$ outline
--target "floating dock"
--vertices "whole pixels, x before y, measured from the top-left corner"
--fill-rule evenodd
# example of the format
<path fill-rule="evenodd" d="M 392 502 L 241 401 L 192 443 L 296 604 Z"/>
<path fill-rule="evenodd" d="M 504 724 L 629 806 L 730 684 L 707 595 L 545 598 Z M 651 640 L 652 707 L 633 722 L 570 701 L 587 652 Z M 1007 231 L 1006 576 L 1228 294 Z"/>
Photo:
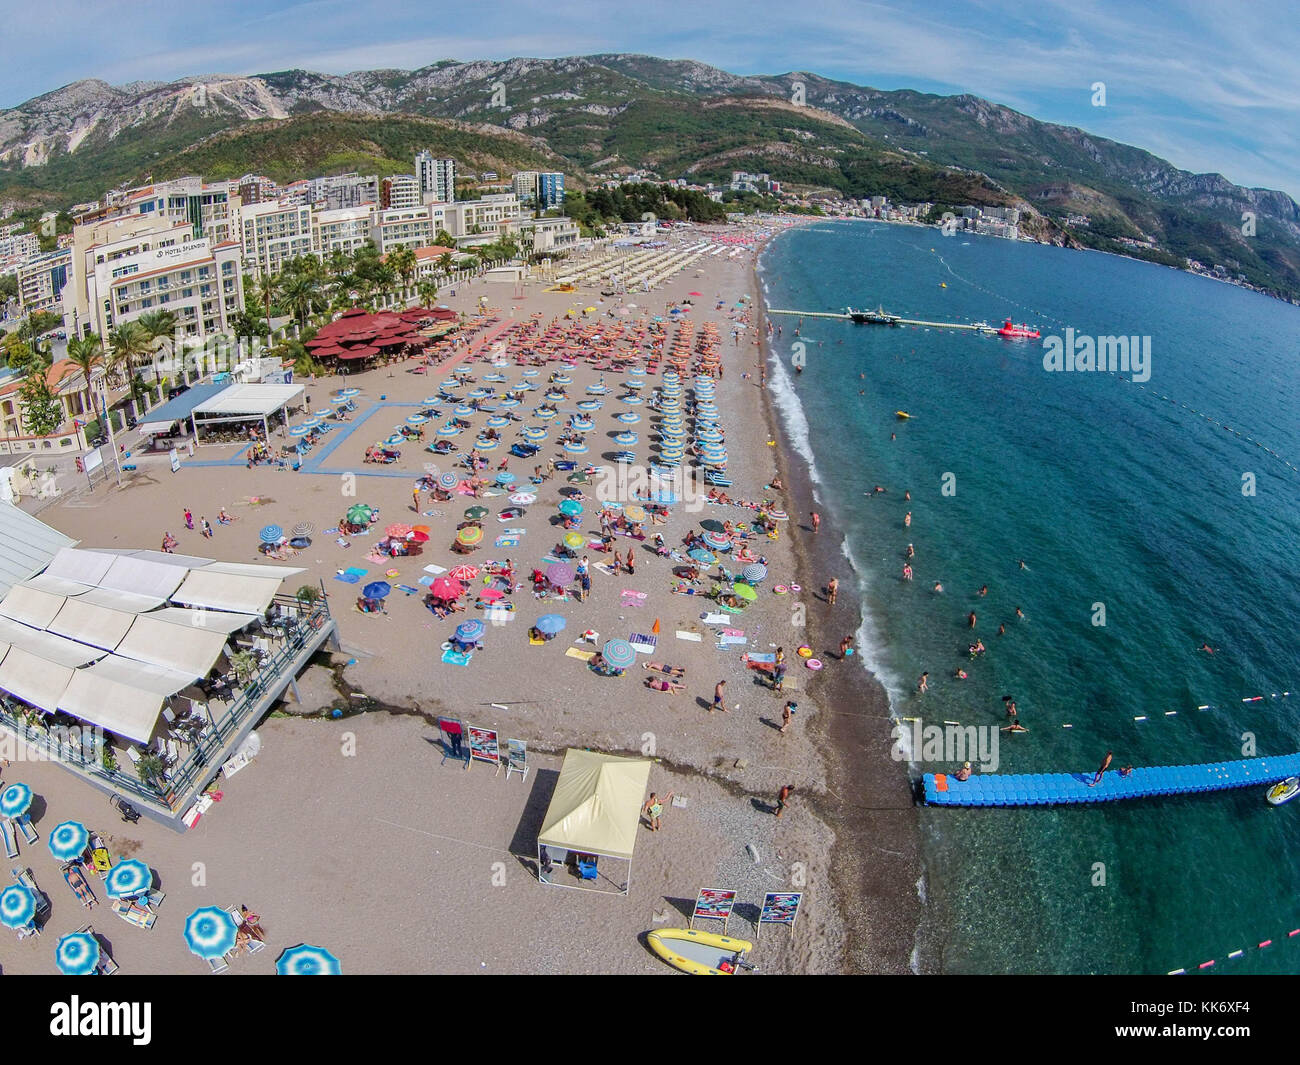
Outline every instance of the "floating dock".
<path fill-rule="evenodd" d="M 914 326 L 961 330 L 992 335 L 997 331 L 989 326 L 964 323 L 938 322 L 908 319 L 883 312 L 864 312 L 868 316 L 862 318 L 861 324 L 875 324 L 893 326 Z M 853 314 L 833 312 L 816 312 L 771 308 L 767 314 L 850 321 L 858 320 Z"/>
<path fill-rule="evenodd" d="M 1196 765 L 1135 768 L 1123 778 L 1114 767 L 1106 772 L 1097 787 L 1090 786 L 1096 771 L 1078 773 L 1034 774 L 982 774 L 975 771 L 967 781 L 958 781 L 953 775 L 928 773 L 923 776 L 924 800 L 927 805 L 974 807 L 1034 806 L 1105 802 L 1160 796 L 1199 793 L 1273 784 L 1300 773 L 1300 752 L 1289 755 Z"/>

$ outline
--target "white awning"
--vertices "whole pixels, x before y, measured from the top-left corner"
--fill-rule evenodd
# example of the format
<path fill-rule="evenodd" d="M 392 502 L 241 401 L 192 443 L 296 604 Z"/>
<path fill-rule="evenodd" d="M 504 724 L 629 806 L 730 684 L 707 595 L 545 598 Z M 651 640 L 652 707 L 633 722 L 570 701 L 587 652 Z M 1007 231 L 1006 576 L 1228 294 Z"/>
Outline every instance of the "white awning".
<path fill-rule="evenodd" d="M 69 547 L 59 550 L 41 576 L 48 577 L 59 577 L 89 585 L 98 585 L 111 564 L 116 560 L 116 555 L 101 551 Z"/>
<path fill-rule="evenodd" d="M 117 656 L 153 664 L 189 674 L 191 679 L 206 677 L 225 647 L 228 634 L 224 631 L 191 626 L 187 627 L 153 619 L 149 614 L 139 615 L 116 649 Z"/>
<path fill-rule="evenodd" d="M 231 633 L 261 620 L 262 615 L 257 615 L 205 609 L 199 611 L 175 606 L 149 612 L 148 619 L 189 628 L 200 628 L 209 631 Z"/>
<path fill-rule="evenodd" d="M 197 570 L 193 570 L 171 597 L 172 602 L 197 607 L 238 612 L 263 614 L 277 592 L 281 583 L 280 577 L 253 577 L 211 571 L 211 566 Z"/>
<path fill-rule="evenodd" d="M 58 702 L 58 709 L 132 741 L 147 744 L 152 737 L 165 695 L 115 679 L 108 673 L 101 673 L 98 666 L 85 670 L 77 670 L 69 680 Z"/>
<path fill-rule="evenodd" d="M 0 617 L 0 640 L 39 656 L 57 665 L 72 667 L 80 666 L 104 657 L 106 651 Z"/>
<path fill-rule="evenodd" d="M 56 664 L 43 657 L 17 646 L 11 646 L 0 664 L 0 687 L 25 702 L 47 712 L 54 712 L 58 707 L 59 700 L 75 672 L 71 667 Z"/>
<path fill-rule="evenodd" d="M 141 436 L 151 436 L 160 435 L 169 432 L 176 423 L 174 422 L 153 422 L 140 425 L 136 427 Z"/>
<path fill-rule="evenodd" d="M 223 562 L 219 560 L 201 568 L 207 573 L 221 573 L 253 577 L 268 577 L 281 580 L 306 571 L 303 567 L 291 567 L 260 564 Z"/>
<path fill-rule="evenodd" d="M 67 598 L 21 585 L 16 585 L 0 603 L 0 615 L 41 630 L 48 627 L 64 604 Z"/>
<path fill-rule="evenodd" d="M 302 384 L 273 384 L 247 383 L 233 385 L 193 408 L 193 415 L 264 417 L 293 401 L 305 391 Z"/>
<path fill-rule="evenodd" d="M 106 608 L 74 598 L 64 599 L 64 605 L 48 628 L 49 632 L 111 651 L 116 648 L 137 619 L 135 614 Z"/>
<path fill-rule="evenodd" d="M 103 587 L 120 590 L 142 595 L 156 596 L 165 599 L 171 595 L 185 578 L 185 567 L 129 556 L 118 556 L 98 583 Z"/>
<path fill-rule="evenodd" d="M 80 601 L 111 609 L 129 612 L 138 614 L 153 610 L 167 601 L 164 597 L 143 595 L 116 589 L 104 588 L 95 588 L 79 596 Z"/>
<path fill-rule="evenodd" d="M 93 586 L 58 576 L 52 576 L 48 572 L 36 576 L 26 581 L 22 582 L 24 586 L 59 596 L 76 596 L 92 590 Z"/>

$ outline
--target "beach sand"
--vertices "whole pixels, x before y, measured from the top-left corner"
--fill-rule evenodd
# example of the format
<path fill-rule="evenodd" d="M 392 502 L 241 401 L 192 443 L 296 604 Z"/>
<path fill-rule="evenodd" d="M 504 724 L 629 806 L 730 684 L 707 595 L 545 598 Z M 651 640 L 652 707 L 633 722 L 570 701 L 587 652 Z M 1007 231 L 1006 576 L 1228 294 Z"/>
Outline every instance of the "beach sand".
<path fill-rule="evenodd" d="M 294 716 L 352 702 L 370 709 L 342 720 L 272 716 L 259 727 L 264 749 L 251 766 L 220 786 L 224 797 L 184 836 L 148 823 L 119 825 L 102 796 L 49 765 L 14 763 L 4 779 L 27 781 L 49 806 L 36 812 L 42 832 L 70 816 L 111 834 L 114 855 L 143 857 L 158 873 L 168 898 L 152 933 L 122 924 L 101 906 L 90 914 L 125 972 L 205 972 L 179 935 L 193 906 L 246 904 L 262 915 L 272 950 L 237 960 L 231 971 L 266 972 L 281 948 L 306 940 L 333 949 L 349 972 L 670 972 L 636 940 L 653 927 L 684 926 L 699 887 L 738 889 L 730 934 L 750 938 L 763 891 L 802 890 L 804 900 L 794 930 L 768 926 L 753 960 L 768 972 L 907 972 L 919 918 L 916 824 L 903 766 L 890 761 L 886 696 L 854 658 L 837 661 L 838 639 L 859 625 L 846 563 L 826 522 L 816 540 L 796 528 L 813 505 L 796 458 L 779 446 L 758 377 L 753 323 L 734 347 L 729 330 L 741 296 L 754 293 L 753 249 L 708 256 L 663 286 L 625 299 L 659 314 L 694 290 L 696 323 L 717 322 L 725 371 L 717 390 L 727 436 L 731 498 L 757 500 L 774 493 L 792 516 L 777 541 L 763 541 L 771 572 L 756 602 L 731 624 L 746 631 L 747 646 L 718 651 L 700 621 L 702 599 L 669 594 L 670 563 L 622 536 L 615 547 L 638 551 L 635 576 L 594 574 L 587 602 L 534 603 L 529 590 L 514 593 L 515 617 L 488 631 L 467 668 L 441 663 L 440 646 L 464 615 L 441 622 L 414 596 L 394 591 L 382 615 L 355 611 L 357 588 L 333 580 L 344 566 L 367 567 L 367 577 L 415 586 L 425 564 L 456 565 L 448 544 L 470 497 L 422 507 L 441 512 L 415 521 L 410 487 L 432 455 L 404 448 L 399 477 L 366 475 L 395 468 L 361 465 L 364 448 L 412 408 L 384 408 L 335 448 L 324 465 L 356 473 L 354 496 L 347 476 L 185 465 L 173 475 L 164 459 L 147 460 L 123 490 L 101 488 L 48 509 L 41 517 L 89 547 L 155 547 L 166 530 L 180 539 L 178 552 L 257 562 L 257 530 L 311 521 L 318 531 L 285 589 L 322 582 L 340 627 L 342 691 L 319 665 L 300 682 L 303 704 L 283 707 Z M 649 788 L 687 797 L 686 807 L 668 807 L 660 833 L 640 830 L 629 898 L 540 886 L 526 866 L 563 752 L 569 745 L 654 758 Z M 525 783 L 478 763 L 469 772 L 441 760 L 434 721 L 442 713 L 528 742 L 533 770 Z M 365 537 L 344 549 L 323 533 L 356 501 L 381 507 L 380 522 L 429 523 L 434 534 L 421 557 L 369 563 Z M 55 904 L 46 935 L 16 945 L 5 971 L 50 972 L 56 936 L 86 923 L 42 843 L 22 856 Z M 479 282 L 439 298 L 453 308 L 470 310 L 484 293 L 503 321 L 597 306 L 597 318 L 614 304 L 589 291 L 567 296 L 531 284 L 517 301 L 508 287 Z M 601 677 L 564 652 L 587 627 L 607 638 L 649 631 L 660 621 L 659 649 L 619 678 Z M 517 548 L 480 547 L 468 561 L 511 558 L 524 578 L 561 536 L 552 524 L 563 476 L 543 484 L 524 518 L 502 524 L 528 529 Z M 436 391 L 445 369 L 418 376 L 400 364 L 351 376 L 362 416 L 375 401 L 414 403 Z M 792 663 L 784 695 L 770 691 L 740 658 L 742 650 L 768 652 L 783 645 Z M 752 511 L 712 505 L 695 514 L 678 505 L 662 533 L 672 547 L 704 517 L 747 521 Z M 640 663 L 649 658 L 687 667 L 686 692 L 670 696 L 645 689 Z M 239 520 L 206 540 L 182 527 L 185 506 L 212 522 L 223 504 Z M 567 617 L 567 631 L 539 647 L 528 644 L 527 626 L 548 611 Z M 609 401 L 597 415 L 590 460 L 600 460 L 621 404 Z M 843 591 L 833 613 L 810 595 L 837 571 Z M 818 675 L 803 667 L 792 651 L 806 641 L 827 665 Z M 551 443 L 534 459 L 510 460 L 519 481 L 558 450 Z M 771 816 L 776 792 L 786 782 L 798 785 L 786 817 Z M 708 713 L 715 682 L 727 679 L 729 713 Z M 789 735 L 776 731 L 785 697 L 800 703 Z M 573 399 L 597 374 L 581 363 L 571 372 Z M 316 407 L 342 382 L 333 378 L 307 386 Z M 792 493 L 762 491 L 778 468 Z M 802 596 L 772 594 L 772 586 L 802 584 Z M 645 594 L 644 606 L 624 606 L 623 590 Z M 705 633 L 701 643 L 678 640 L 676 629 Z M 226 449 L 200 448 L 195 460 L 229 455 Z M 793 608 L 803 598 L 813 638 Z M 507 503 L 501 496 L 481 501 L 495 512 Z M 642 445 L 651 428 L 643 406 Z"/>

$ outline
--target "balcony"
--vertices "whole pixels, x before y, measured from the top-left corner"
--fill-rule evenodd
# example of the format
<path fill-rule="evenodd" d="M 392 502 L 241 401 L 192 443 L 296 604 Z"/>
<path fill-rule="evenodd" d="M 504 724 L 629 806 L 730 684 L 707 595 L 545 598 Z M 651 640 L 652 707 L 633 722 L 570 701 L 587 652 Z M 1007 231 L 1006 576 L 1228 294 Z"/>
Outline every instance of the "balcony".
<path fill-rule="evenodd" d="M 167 749 L 177 751 L 158 779 L 147 782 L 132 770 L 123 745 L 114 752 L 127 768 L 105 769 L 102 749 L 88 726 L 79 745 L 64 741 L 65 730 L 49 726 L 51 716 L 0 693 L 0 729 L 16 737 L 43 757 L 58 762 L 85 781 L 110 794 L 119 793 L 149 817 L 179 831 L 184 829 L 183 814 L 202 796 L 203 791 L 260 720 L 281 697 L 336 628 L 324 597 L 309 605 L 290 595 L 277 595 L 262 623 L 262 630 L 254 646 L 264 645 L 257 668 L 243 680 L 231 676 L 197 686 L 212 694 L 187 719 L 175 723 Z"/>

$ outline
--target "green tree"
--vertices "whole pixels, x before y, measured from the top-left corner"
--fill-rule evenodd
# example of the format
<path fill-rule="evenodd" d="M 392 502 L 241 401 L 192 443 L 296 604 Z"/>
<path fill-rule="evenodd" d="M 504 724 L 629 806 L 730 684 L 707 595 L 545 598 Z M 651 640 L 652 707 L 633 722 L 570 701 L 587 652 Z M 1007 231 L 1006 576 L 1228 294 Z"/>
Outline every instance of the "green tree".
<path fill-rule="evenodd" d="M 147 335 L 151 354 L 166 348 L 170 354 L 174 354 L 174 334 L 177 318 L 174 312 L 162 309 L 141 314 L 136 320 L 141 328 Z M 161 372 L 155 376 L 162 377 Z"/>
<path fill-rule="evenodd" d="M 19 339 L 17 333 L 9 335 L 4 346 L 7 367 L 25 375 L 44 363 L 42 356 L 29 344 Z"/>
<path fill-rule="evenodd" d="M 310 315 L 324 309 L 325 303 L 321 290 L 321 282 L 310 271 L 289 273 L 280 278 L 280 295 L 284 308 L 294 315 L 300 329 L 305 329 Z"/>
<path fill-rule="evenodd" d="M 113 329 L 109 336 L 110 361 L 109 366 L 112 371 L 129 375 L 133 374 L 139 364 L 151 354 L 153 341 L 150 334 L 137 320 L 125 323 Z"/>
<path fill-rule="evenodd" d="M 92 411 L 102 427 L 104 420 L 99 404 L 99 391 L 95 384 L 95 375 L 103 373 L 107 366 L 105 352 L 101 336 L 92 333 L 84 337 L 70 339 L 67 346 L 67 357 L 81 372 L 91 399 Z"/>
<path fill-rule="evenodd" d="M 456 243 L 455 238 L 448 232 L 444 229 L 439 229 L 435 235 L 434 240 L 434 245 L 450 248 L 456 248 Z"/>
<path fill-rule="evenodd" d="M 40 368 L 29 373 L 20 389 L 20 395 L 24 428 L 33 435 L 46 436 L 53 434 L 64 423 L 64 410 L 62 402 L 49 386 L 44 369 Z"/>
<path fill-rule="evenodd" d="M 420 282 L 417 287 L 417 291 L 420 305 L 426 307 L 432 307 L 437 298 L 438 290 L 437 282 L 427 279 Z"/>
<path fill-rule="evenodd" d="M 450 275 L 455 265 L 455 259 L 452 253 L 448 251 L 443 253 L 439 256 L 437 261 L 440 268 L 444 275 Z"/>
<path fill-rule="evenodd" d="M 401 281 L 403 296 L 409 291 L 412 278 L 418 266 L 418 262 L 414 250 L 408 247 L 393 249 L 386 258 L 386 265 L 394 271 Z"/>

